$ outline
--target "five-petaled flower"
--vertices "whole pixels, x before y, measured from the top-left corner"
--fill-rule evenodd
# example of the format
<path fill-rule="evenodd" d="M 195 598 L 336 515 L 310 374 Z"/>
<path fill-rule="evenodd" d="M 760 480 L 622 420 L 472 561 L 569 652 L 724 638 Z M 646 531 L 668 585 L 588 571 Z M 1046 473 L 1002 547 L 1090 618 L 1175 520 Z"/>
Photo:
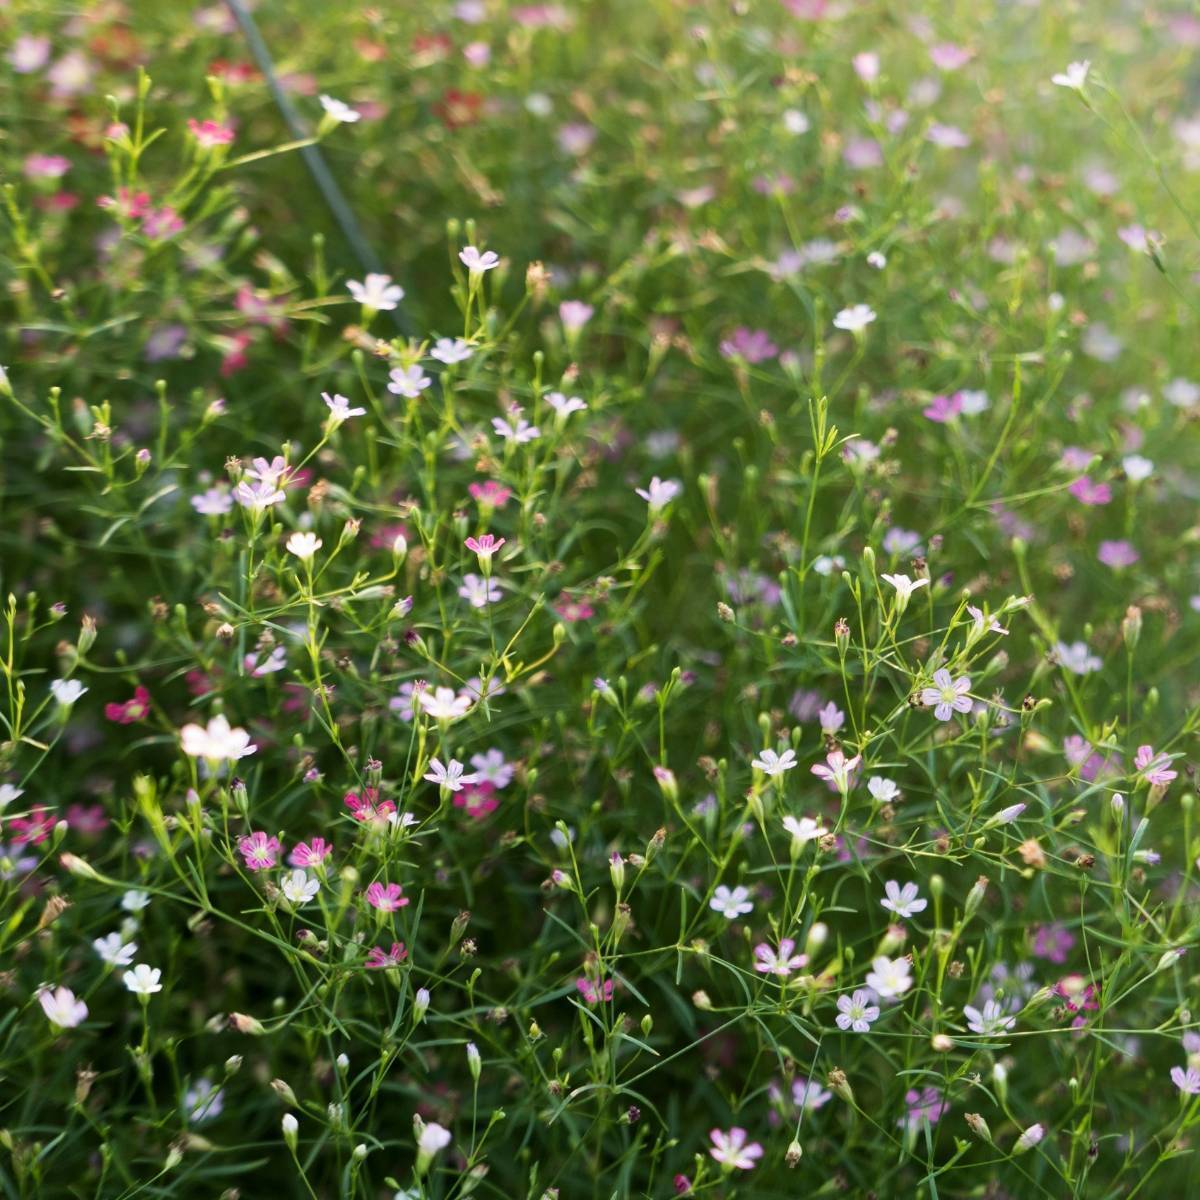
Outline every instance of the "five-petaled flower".
<path fill-rule="evenodd" d="M 838 997 L 837 1003 L 838 1013 L 835 1020 L 840 1030 L 864 1033 L 869 1031 L 871 1023 L 875 1021 L 881 1013 L 879 1007 L 871 1003 L 871 997 L 869 992 L 859 989 L 849 996 L 844 994 Z"/>
<path fill-rule="evenodd" d="M 903 919 L 907 919 L 926 908 L 928 902 L 919 896 L 919 888 L 915 882 L 906 882 L 902 888 L 894 881 L 890 880 L 885 882 L 885 890 L 886 898 L 880 902 L 882 906 Z"/>
<path fill-rule="evenodd" d="M 723 884 L 715 888 L 709 903 L 710 908 L 730 920 L 753 911 L 754 906 L 750 898 L 749 889 L 744 886 L 737 886 L 731 889 Z"/>
<path fill-rule="evenodd" d="M 777 950 L 764 942 L 754 947 L 754 969 L 758 972 L 784 978 L 805 966 L 808 960 L 807 955 L 794 953 L 796 943 L 790 938 L 784 938 L 779 943 Z"/>
<path fill-rule="evenodd" d="M 942 721 L 949 721 L 955 711 L 965 713 L 971 710 L 972 702 L 968 695 L 971 684 L 970 678 L 965 675 L 953 680 L 948 669 L 942 667 L 933 674 L 933 685 L 925 687 L 920 694 L 920 700 L 924 705 L 933 707 L 935 719 Z"/>
<path fill-rule="evenodd" d="M 770 777 L 776 777 L 789 770 L 793 769 L 797 764 L 795 752 L 787 748 L 781 755 L 776 753 L 773 749 L 764 749 L 758 758 L 753 759 L 751 766 Z"/>
<path fill-rule="evenodd" d="M 382 912 L 394 912 L 410 903 L 408 898 L 403 896 L 401 886 L 394 883 L 382 883 L 377 881 L 370 884 L 366 890 L 365 897 L 368 903 L 373 907 Z"/>
<path fill-rule="evenodd" d="M 742 1127 L 733 1127 L 728 1132 L 713 1128 L 710 1132 L 711 1145 L 709 1152 L 711 1157 L 727 1169 L 751 1170 L 764 1153 L 763 1147 L 758 1142 L 748 1142 L 748 1132 Z"/>

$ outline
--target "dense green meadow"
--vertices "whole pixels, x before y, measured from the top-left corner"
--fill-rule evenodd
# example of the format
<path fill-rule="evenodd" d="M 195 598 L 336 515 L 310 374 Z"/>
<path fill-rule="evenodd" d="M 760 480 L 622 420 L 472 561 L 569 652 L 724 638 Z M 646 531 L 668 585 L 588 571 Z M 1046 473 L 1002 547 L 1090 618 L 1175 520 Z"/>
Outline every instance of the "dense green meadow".
<path fill-rule="evenodd" d="M 1200 703 L 1200 97 L 1194 84 L 1200 17 L 1185 1 L 610 0 L 211 4 L 6 0 L 0 17 L 0 1199 L 378 1200 L 873 1197 L 877 1200 L 1119 1200 L 1200 1195 L 1200 838 L 1194 806 Z"/>

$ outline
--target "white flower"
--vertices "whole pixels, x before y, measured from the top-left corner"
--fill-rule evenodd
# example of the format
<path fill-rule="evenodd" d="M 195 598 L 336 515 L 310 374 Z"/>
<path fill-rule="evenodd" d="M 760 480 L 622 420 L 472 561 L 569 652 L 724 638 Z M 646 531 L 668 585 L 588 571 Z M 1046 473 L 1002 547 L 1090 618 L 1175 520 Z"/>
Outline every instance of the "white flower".
<path fill-rule="evenodd" d="M 508 786 L 514 776 L 514 767 L 506 760 L 502 750 L 493 748 L 485 752 L 472 755 L 470 764 L 475 768 L 478 781 L 492 784 L 496 789 L 502 789 Z"/>
<path fill-rule="evenodd" d="M 990 401 L 986 391 L 980 390 L 962 390 L 957 393 L 961 411 L 965 415 L 977 415 L 989 409 Z"/>
<path fill-rule="evenodd" d="M 999 1003 L 992 998 L 985 1002 L 982 1012 L 970 1005 L 964 1006 L 963 1013 L 972 1032 L 985 1036 L 1005 1032 L 1012 1028 L 1016 1022 L 1015 1017 L 1007 1016 Z"/>
<path fill-rule="evenodd" d="M 469 359 L 473 352 L 472 347 L 464 340 L 460 338 L 439 338 L 430 352 L 430 356 L 446 365 L 452 365 Z"/>
<path fill-rule="evenodd" d="M 449 1145 L 452 1139 L 451 1133 L 439 1124 L 431 1122 L 425 1125 L 420 1135 L 419 1142 L 419 1150 L 425 1154 L 434 1154 Z"/>
<path fill-rule="evenodd" d="M 797 818 L 793 816 L 785 816 L 782 822 L 784 829 L 791 834 L 794 843 L 801 846 L 812 840 L 818 839 L 825 836 L 829 832 L 826 828 L 810 817 Z"/>
<path fill-rule="evenodd" d="M 1122 458 L 1122 467 L 1127 478 L 1132 482 L 1141 482 L 1150 476 L 1154 469 L 1154 462 L 1140 455 L 1132 454 Z"/>
<path fill-rule="evenodd" d="M 146 892 L 135 888 L 124 892 L 120 903 L 123 910 L 132 913 L 140 912 L 150 905 L 150 895 Z"/>
<path fill-rule="evenodd" d="M 375 311 L 392 311 L 405 296 L 403 288 L 393 282 L 389 275 L 378 273 L 369 273 L 362 282 L 354 281 L 347 281 L 347 289 L 356 301 L 365 308 Z"/>
<path fill-rule="evenodd" d="M 790 749 L 785 750 L 781 756 L 772 749 L 764 749 L 758 758 L 752 760 L 752 767 L 760 770 L 770 777 L 776 777 L 786 771 L 794 768 L 797 764 L 795 753 Z"/>
<path fill-rule="evenodd" d="M 316 552 L 323 544 L 322 540 L 311 532 L 293 532 L 286 542 L 286 549 L 302 561 L 307 561 L 312 559 Z"/>
<path fill-rule="evenodd" d="M 906 958 L 889 959 L 883 955 L 872 960 L 872 971 L 866 975 L 866 984 L 882 998 L 892 998 L 901 996 L 912 986 L 911 967 Z"/>
<path fill-rule="evenodd" d="M 161 980 L 161 970 L 143 963 L 137 965 L 130 971 L 125 972 L 122 977 L 126 988 L 131 992 L 140 996 L 147 997 L 162 990 Z"/>
<path fill-rule="evenodd" d="M 23 789 L 18 788 L 13 785 L 8 783 L 0 784 L 0 810 L 3 810 L 8 804 L 17 799 L 24 794 Z"/>
<path fill-rule="evenodd" d="M 282 502 L 286 499 L 285 493 L 272 481 L 260 481 L 252 483 L 242 479 L 234 490 L 234 497 L 239 504 L 257 514 L 263 512 L 266 508 Z"/>
<path fill-rule="evenodd" d="M 1184 408 L 1193 408 L 1200 399 L 1200 385 L 1183 378 L 1176 378 L 1162 388 L 1162 394 L 1174 406 Z"/>
<path fill-rule="evenodd" d="M 218 714 L 210 719 L 206 728 L 194 723 L 186 725 L 180 731 L 183 750 L 189 756 L 215 761 L 237 761 L 255 752 L 258 746 L 249 742 L 249 735 L 244 729 L 231 727 L 224 714 Z"/>
<path fill-rule="evenodd" d="M 461 250 L 459 256 L 461 262 L 466 265 L 473 276 L 477 276 L 498 266 L 500 261 L 498 254 L 493 251 L 480 252 L 474 245 L 468 245 Z"/>
<path fill-rule="evenodd" d="M 677 480 L 662 480 L 654 475 L 647 489 L 639 488 L 635 489 L 636 494 L 648 503 L 651 515 L 657 513 L 661 510 L 682 492 L 682 486 Z"/>
<path fill-rule="evenodd" d="M 538 439 L 541 435 L 538 427 L 528 422 L 515 411 L 511 415 L 511 422 L 499 417 L 491 419 L 494 432 L 505 440 L 518 444 L 522 444 Z"/>
<path fill-rule="evenodd" d="M 88 689 L 75 679 L 59 679 L 51 682 L 50 689 L 58 703 L 66 708 L 72 706 Z"/>
<path fill-rule="evenodd" d="M 344 102 L 323 93 L 318 97 L 322 107 L 328 116 L 338 123 L 355 123 L 361 119 L 361 113 L 351 107 Z"/>
<path fill-rule="evenodd" d="M 924 910 L 929 902 L 918 896 L 919 888 L 915 882 L 906 882 L 902 888 L 894 881 L 888 880 L 885 884 L 886 898 L 881 901 L 881 905 L 901 918 L 906 919 Z"/>
<path fill-rule="evenodd" d="M 328 393 L 322 393 L 322 397 L 329 409 L 331 420 L 340 425 L 349 418 L 366 414 L 366 409 L 362 407 L 351 408 L 349 399 L 339 394 L 334 394 L 331 398 Z"/>
<path fill-rule="evenodd" d="M 802 111 L 795 109 L 788 109 L 782 114 L 784 127 L 790 133 L 797 136 L 808 132 L 811 127 L 809 119 Z"/>
<path fill-rule="evenodd" d="M 61 986 L 53 990 L 46 988 L 37 993 L 37 997 L 46 1016 L 52 1024 L 61 1028 L 73 1028 L 82 1023 L 88 1017 L 88 1009 L 84 1000 L 77 1000 L 71 989 Z"/>
<path fill-rule="evenodd" d="M 467 600 L 470 605 L 475 608 L 482 608 L 501 599 L 501 592 L 498 584 L 494 579 L 480 577 L 472 573 L 465 573 L 462 584 L 458 589 L 458 595 Z"/>
<path fill-rule="evenodd" d="M 298 868 L 284 874 L 280 885 L 283 895 L 292 905 L 297 906 L 303 905 L 314 898 L 320 889 L 319 881 L 315 878 L 310 878 L 304 870 Z"/>
<path fill-rule="evenodd" d="M 835 1020 L 840 1030 L 861 1033 L 868 1032 L 871 1024 L 880 1014 L 879 1007 L 871 1004 L 869 993 L 861 989 L 855 991 L 852 996 L 840 995 L 837 1000 L 838 1014 Z"/>
<path fill-rule="evenodd" d="M 472 702 L 469 696 L 456 695 L 452 688 L 438 687 L 431 692 L 427 688 L 418 693 L 418 702 L 425 711 L 436 720 L 454 720 L 464 715 L 470 709 Z"/>
<path fill-rule="evenodd" d="M 390 371 L 387 389 L 391 393 L 411 399 L 419 396 L 421 392 L 429 387 L 432 381 L 423 371 L 419 365 L 412 365 L 405 368 L 395 368 Z"/>
<path fill-rule="evenodd" d="M 871 267 L 877 270 L 882 270 L 887 264 L 886 256 L 882 252 L 876 251 L 872 251 L 867 255 L 866 260 Z"/>
<path fill-rule="evenodd" d="M 474 773 L 464 774 L 463 764 L 452 758 L 447 765 L 443 765 L 438 758 L 432 758 L 429 763 L 430 771 L 422 777 L 427 781 L 434 782 L 452 792 L 459 792 L 464 784 L 477 782 L 478 778 Z"/>
<path fill-rule="evenodd" d="M 882 573 L 881 577 L 893 586 L 897 592 L 898 604 L 901 611 L 906 607 L 913 592 L 919 588 L 929 584 L 929 578 L 920 578 L 914 581 L 904 574 L 892 574 Z"/>
<path fill-rule="evenodd" d="M 867 780 L 867 788 L 874 799 L 881 804 L 897 802 L 901 796 L 901 791 L 898 785 L 892 780 L 884 777 L 872 776 Z"/>
<path fill-rule="evenodd" d="M 1061 665 L 1074 674 L 1082 676 L 1102 669 L 1103 663 L 1099 657 L 1091 653 L 1086 643 L 1082 641 L 1077 641 L 1068 645 L 1062 642 L 1055 643 L 1054 652 Z"/>
<path fill-rule="evenodd" d="M 876 320 L 876 313 L 867 304 L 857 304 L 851 307 L 840 310 L 834 318 L 833 323 L 836 328 L 852 332 L 859 332 Z"/>
<path fill-rule="evenodd" d="M 128 966 L 132 961 L 137 949 L 137 944 L 132 942 L 125 942 L 120 932 L 115 931 L 102 938 L 94 939 L 92 943 L 94 949 L 103 962 L 110 966 Z"/>
<path fill-rule="evenodd" d="M 575 412 L 586 410 L 588 406 L 580 397 L 566 397 L 562 392 L 549 392 L 545 398 L 560 418 L 564 419 Z"/>
<path fill-rule="evenodd" d="M 743 886 L 737 886 L 733 890 L 724 885 L 716 887 L 708 906 L 728 919 L 732 920 L 753 910 L 753 904 L 749 898 L 750 894 L 749 889 Z"/>
<path fill-rule="evenodd" d="M 1051 81 L 1055 85 L 1069 88 L 1078 91 L 1082 91 L 1090 68 L 1090 60 L 1084 60 L 1069 63 L 1064 73 L 1057 73 L 1052 76 Z"/>

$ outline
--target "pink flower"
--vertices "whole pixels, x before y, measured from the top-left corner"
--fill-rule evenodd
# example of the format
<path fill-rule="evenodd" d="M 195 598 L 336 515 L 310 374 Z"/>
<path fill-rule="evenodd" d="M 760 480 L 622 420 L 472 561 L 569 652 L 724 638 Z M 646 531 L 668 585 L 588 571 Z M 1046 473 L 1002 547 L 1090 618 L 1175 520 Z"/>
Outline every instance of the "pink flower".
<path fill-rule="evenodd" d="M 746 1129 L 739 1127 L 733 1127 L 727 1132 L 715 1128 L 710 1131 L 710 1138 L 713 1144 L 709 1151 L 712 1158 L 726 1168 L 732 1169 L 751 1170 L 764 1152 L 760 1143 L 748 1143 L 748 1135 Z"/>
<path fill-rule="evenodd" d="M 939 1090 L 930 1085 L 919 1091 L 912 1089 L 907 1091 L 904 1098 L 907 1111 L 897 1124 L 910 1129 L 918 1128 L 922 1122 L 928 1121 L 932 1126 L 945 1114 L 949 1107 Z"/>
<path fill-rule="evenodd" d="M 506 539 L 502 538 L 498 539 L 488 532 L 477 537 L 468 537 L 465 542 L 465 547 L 476 553 L 479 558 L 490 560 L 493 554 L 505 544 Z"/>
<path fill-rule="evenodd" d="M 288 861 L 293 867 L 318 867 L 332 852 L 332 846 L 319 836 L 312 838 L 310 843 L 299 842 L 289 856 Z"/>
<path fill-rule="evenodd" d="M 804 967 L 809 959 L 803 954 L 793 954 L 795 943 L 793 939 L 785 938 L 780 941 L 777 951 L 767 943 L 761 943 L 754 948 L 755 963 L 754 968 L 758 973 L 770 974 L 783 978 Z"/>
<path fill-rule="evenodd" d="M 598 984 L 585 977 L 580 977 L 575 980 L 576 987 L 586 1003 L 593 1005 L 612 1000 L 614 991 L 614 981 L 610 979 Z"/>
<path fill-rule="evenodd" d="M 498 806 L 499 802 L 496 796 L 496 788 L 492 783 L 484 782 L 464 783 L 460 790 L 453 795 L 453 807 L 465 809 L 469 816 L 478 820 L 490 815 Z"/>
<path fill-rule="evenodd" d="M 962 411 L 962 401 L 958 393 L 952 396 L 936 395 L 932 398 L 929 404 L 923 411 L 923 415 L 929 420 L 939 423 L 946 423 L 959 415 Z"/>
<path fill-rule="evenodd" d="M 811 773 L 824 780 L 835 790 L 844 795 L 853 787 L 855 774 L 861 763 L 861 754 L 848 760 L 842 750 L 836 749 L 826 755 L 826 764 L 814 764 L 811 768 Z"/>
<path fill-rule="evenodd" d="M 234 132 L 232 128 L 209 118 L 199 122 L 193 118 L 187 121 L 189 130 L 201 147 L 208 149 L 230 144 L 234 139 Z"/>
<path fill-rule="evenodd" d="M 1099 482 L 1094 482 L 1085 475 L 1073 482 L 1066 490 L 1084 505 L 1095 506 L 1108 504 L 1112 497 L 1111 487 L 1107 483 Z"/>
<path fill-rule="evenodd" d="M 720 353 L 727 359 L 737 358 L 749 364 L 756 364 L 776 357 L 779 351 L 766 332 L 762 330 L 751 330 L 745 327 L 738 327 L 725 339 L 720 343 Z"/>
<path fill-rule="evenodd" d="M 270 868 L 276 865 L 282 849 L 279 839 L 259 830 L 241 838 L 238 842 L 238 850 L 244 858 L 246 867 L 255 871 Z"/>
<path fill-rule="evenodd" d="M 1056 922 L 1049 925 L 1039 925 L 1034 928 L 1033 952 L 1035 956 L 1059 965 L 1065 962 L 1076 940 L 1064 924 Z"/>
<path fill-rule="evenodd" d="M 52 832 L 57 821 L 53 811 L 43 805 L 36 805 L 23 817 L 14 817 L 6 823 L 13 846 L 38 845 L 46 841 Z"/>
<path fill-rule="evenodd" d="M 381 947 L 373 947 L 370 951 L 365 965 L 367 969 L 385 969 L 397 967 L 407 957 L 407 949 L 403 943 L 392 942 L 390 950 L 386 951 Z"/>
<path fill-rule="evenodd" d="M 379 882 L 374 882 L 367 888 L 365 895 L 367 902 L 381 912 L 393 912 L 409 904 L 409 898 L 403 897 L 401 886 L 393 883 L 383 884 Z"/>
<path fill-rule="evenodd" d="M 1136 768 L 1149 783 L 1156 786 L 1165 786 L 1177 777 L 1177 772 L 1170 769 L 1170 759 L 1166 754 L 1162 753 L 1156 755 L 1150 745 L 1144 744 L 1138 747 L 1134 761 Z"/>
<path fill-rule="evenodd" d="M 927 687 L 920 694 L 921 702 L 928 706 L 934 706 L 934 717 L 941 721 L 950 721 L 954 711 L 965 713 L 971 710 L 972 702 L 967 695 L 971 684 L 969 677 L 963 675 L 953 681 L 948 670 L 942 667 L 933 675 L 933 686 Z"/>
<path fill-rule="evenodd" d="M 378 788 L 366 787 L 361 796 L 353 791 L 344 796 L 343 804 L 348 808 L 353 819 L 361 823 L 372 822 L 380 823 L 386 821 L 391 814 L 395 812 L 395 804 L 390 801 L 379 801 Z"/>
<path fill-rule="evenodd" d="M 140 685 L 135 688 L 134 697 L 124 702 L 106 704 L 104 711 L 105 719 L 126 725 L 142 720 L 148 715 L 150 707 L 150 694 L 146 688 Z"/>
<path fill-rule="evenodd" d="M 1105 540 L 1100 543 L 1097 555 L 1099 561 L 1104 565 L 1117 569 L 1130 566 L 1139 561 L 1140 555 L 1128 540 Z"/>
<path fill-rule="evenodd" d="M 579 300 L 566 300 L 559 305 L 559 317 L 567 331 L 578 331 L 588 322 L 594 313 L 594 307 Z"/>
<path fill-rule="evenodd" d="M 512 493 L 510 489 L 492 480 L 488 480 L 481 483 L 471 483 L 468 487 L 469 494 L 483 507 L 493 510 L 503 508 L 511 497 Z"/>
<path fill-rule="evenodd" d="M 590 604 L 585 600 L 563 596 L 553 605 L 554 609 L 563 620 L 572 623 L 589 619 L 594 616 L 594 611 Z"/>
<path fill-rule="evenodd" d="M 1200 1095 L 1200 1072 L 1190 1065 L 1185 1069 L 1177 1066 L 1170 1069 L 1170 1078 L 1180 1092 L 1190 1095 Z"/>
<path fill-rule="evenodd" d="M 26 157 L 23 166 L 24 173 L 31 178 L 57 179 L 62 177 L 71 167 L 70 160 L 60 155 L 52 155 L 36 153 Z"/>

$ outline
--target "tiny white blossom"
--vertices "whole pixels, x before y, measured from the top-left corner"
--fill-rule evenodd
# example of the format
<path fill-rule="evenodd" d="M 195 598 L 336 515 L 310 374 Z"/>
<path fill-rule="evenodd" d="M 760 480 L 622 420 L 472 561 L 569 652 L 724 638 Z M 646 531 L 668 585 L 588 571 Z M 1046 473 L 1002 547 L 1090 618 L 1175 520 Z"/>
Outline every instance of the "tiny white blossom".
<path fill-rule="evenodd" d="M 468 245 L 461 250 L 459 256 L 461 262 L 467 266 L 471 274 L 477 276 L 498 266 L 500 261 L 498 254 L 493 251 L 480 252 L 474 245 Z"/>
<path fill-rule="evenodd" d="M 791 834 L 794 842 L 801 846 L 812 840 L 820 839 L 828 833 L 828 829 L 812 818 L 808 817 L 797 818 L 793 816 L 785 816 L 782 821 L 784 829 Z"/>
<path fill-rule="evenodd" d="M 432 382 L 431 378 L 425 374 L 419 365 L 412 365 L 405 368 L 395 368 L 390 371 L 387 389 L 391 393 L 411 399 L 418 397 L 420 393 L 429 387 Z"/>
<path fill-rule="evenodd" d="M 676 480 L 662 480 L 655 476 L 651 481 L 647 489 L 635 488 L 636 494 L 646 501 L 652 514 L 658 513 L 668 504 L 682 492 L 682 485 Z"/>
<path fill-rule="evenodd" d="M 430 771 L 423 776 L 425 780 L 436 783 L 452 792 L 459 792 L 464 784 L 477 782 L 478 777 L 473 773 L 465 775 L 463 764 L 457 760 L 451 759 L 448 764 L 443 765 L 438 758 L 432 758 L 429 763 Z"/>
<path fill-rule="evenodd" d="M 1054 74 L 1051 79 L 1052 84 L 1078 91 L 1082 91 L 1090 69 L 1090 60 L 1083 60 L 1069 63 L 1065 72 Z"/>
<path fill-rule="evenodd" d="M 860 332 L 868 325 L 876 320 L 876 312 L 866 304 L 857 304 L 851 307 L 840 310 L 836 315 L 833 321 L 834 326 L 839 329 L 852 332 Z"/>
<path fill-rule="evenodd" d="M 130 992 L 143 997 L 147 997 L 162 990 L 161 979 L 161 970 L 142 963 L 136 965 L 133 970 L 125 972 L 122 977 L 124 984 Z"/>
<path fill-rule="evenodd" d="M 425 689 L 418 693 L 418 702 L 425 712 L 436 720 L 454 720 L 464 715 L 470 709 L 472 702 L 469 696 L 457 695 L 451 688 L 438 687 L 432 691 Z"/>
<path fill-rule="evenodd" d="M 283 895 L 292 905 L 297 906 L 303 905 L 314 898 L 320 889 L 320 882 L 315 878 L 310 878 L 304 870 L 298 868 L 284 874 L 280 885 Z"/>
<path fill-rule="evenodd" d="M 878 776 L 871 776 L 867 782 L 867 788 L 874 799 L 880 804 L 893 803 L 899 800 L 901 796 L 901 791 L 899 787 L 893 780 Z"/>
<path fill-rule="evenodd" d="M 366 414 L 366 409 L 362 407 L 351 408 L 349 399 L 339 394 L 335 394 L 331 397 L 328 393 L 322 393 L 322 397 L 330 412 L 330 417 L 335 423 L 340 424 L 352 417 Z"/>
<path fill-rule="evenodd" d="M 355 123 L 361 119 L 361 113 L 342 101 L 322 93 L 319 97 L 320 103 L 326 114 L 337 123 Z"/>
<path fill-rule="evenodd" d="M 772 749 L 764 749 L 758 758 L 752 760 L 752 766 L 770 777 L 780 776 L 785 771 L 793 769 L 797 764 L 795 753 L 790 749 L 785 750 L 781 756 Z"/>
<path fill-rule="evenodd" d="M 73 679 L 59 679 L 51 682 L 50 689 L 58 703 L 66 708 L 72 706 L 88 689 L 77 680 Z"/>
<path fill-rule="evenodd" d="M 120 932 L 115 931 L 102 938 L 93 939 L 92 945 L 100 959 L 109 966 L 128 966 L 132 961 L 138 947 L 135 942 L 125 942 Z"/>
<path fill-rule="evenodd" d="M 731 889 L 724 885 L 720 885 L 715 889 L 709 904 L 709 908 L 719 913 L 728 919 L 732 920 L 741 915 L 751 912 L 754 906 L 750 899 L 749 889 L 741 885 Z"/>
<path fill-rule="evenodd" d="M 467 360 L 472 356 L 473 350 L 469 343 L 460 338 L 439 338 L 429 353 L 431 357 L 447 365 L 451 365 Z"/>
<path fill-rule="evenodd" d="M 882 906 L 904 920 L 926 909 L 928 902 L 918 896 L 918 885 L 911 881 L 904 884 L 902 889 L 895 881 L 885 881 L 885 890 L 886 898 L 880 902 Z"/>
<path fill-rule="evenodd" d="M 368 273 L 363 281 L 347 281 L 346 286 L 353 299 L 363 307 L 375 311 L 393 311 L 405 295 L 404 289 L 393 282 L 389 275 L 378 273 Z"/>
<path fill-rule="evenodd" d="M 312 559 L 316 552 L 323 544 L 322 540 L 311 532 L 293 532 L 286 542 L 286 550 L 302 561 L 307 561 Z"/>
<path fill-rule="evenodd" d="M 885 956 L 879 956 L 872 960 L 872 971 L 866 975 L 866 984 L 882 998 L 901 997 L 912 986 L 911 966 L 905 958 L 890 959 Z"/>

